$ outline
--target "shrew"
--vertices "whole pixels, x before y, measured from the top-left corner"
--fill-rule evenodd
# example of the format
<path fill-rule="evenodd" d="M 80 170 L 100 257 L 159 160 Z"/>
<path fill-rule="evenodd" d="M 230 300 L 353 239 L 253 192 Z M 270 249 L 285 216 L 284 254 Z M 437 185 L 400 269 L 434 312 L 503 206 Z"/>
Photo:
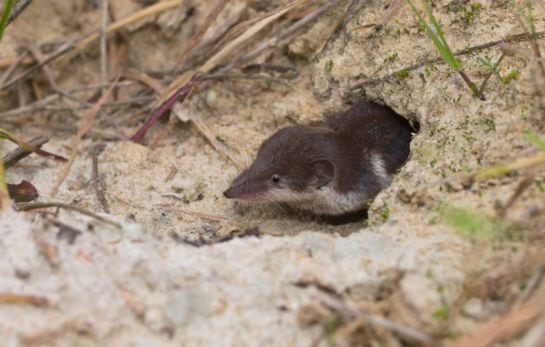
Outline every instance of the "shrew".
<path fill-rule="evenodd" d="M 294 126 L 281 129 L 274 134 L 261 145 L 256 158 L 249 168 L 240 174 L 224 194 L 225 198 L 256 202 L 275 202 L 286 203 L 293 207 L 309 211 L 317 215 L 335 216 L 366 210 L 371 200 L 383 189 L 389 185 L 392 176 L 405 162 L 409 155 L 413 129 L 408 121 L 389 108 L 372 102 L 359 102 L 343 113 L 330 118 L 320 126 Z"/>

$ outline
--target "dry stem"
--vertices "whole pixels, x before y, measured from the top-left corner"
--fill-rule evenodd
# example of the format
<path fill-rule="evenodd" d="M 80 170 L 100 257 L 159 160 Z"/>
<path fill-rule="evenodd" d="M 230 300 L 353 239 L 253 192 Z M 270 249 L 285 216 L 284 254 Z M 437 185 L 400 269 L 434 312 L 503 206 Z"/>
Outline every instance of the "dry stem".
<path fill-rule="evenodd" d="M 36 202 L 32 203 L 20 203 L 16 204 L 17 210 L 22 211 L 27 211 L 46 208 L 55 207 L 75 211 L 93 218 L 102 222 L 113 226 L 117 228 L 122 229 L 121 224 L 105 218 L 92 212 L 76 206 L 64 203 L 56 202 Z"/>
<path fill-rule="evenodd" d="M 57 182 L 54 186 L 51 192 L 51 196 L 54 197 L 56 196 L 60 187 L 68 175 L 77 155 L 78 148 L 81 141 L 83 137 L 90 129 L 97 114 L 102 106 L 106 101 L 109 97 L 112 91 L 114 86 L 118 79 L 116 80 L 88 112 L 84 115 L 82 122 L 78 131 L 74 139 L 72 147 L 72 152 L 68 161 Z"/>

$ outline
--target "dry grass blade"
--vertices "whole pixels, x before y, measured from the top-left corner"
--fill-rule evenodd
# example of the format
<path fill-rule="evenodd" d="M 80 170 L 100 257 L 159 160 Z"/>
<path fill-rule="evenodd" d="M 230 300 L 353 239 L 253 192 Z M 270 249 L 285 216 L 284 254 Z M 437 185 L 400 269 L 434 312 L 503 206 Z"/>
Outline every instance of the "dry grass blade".
<path fill-rule="evenodd" d="M 116 283 L 117 288 L 121 297 L 122 297 L 126 304 L 131 310 L 134 313 L 135 317 L 141 320 L 145 318 L 146 308 L 145 304 L 140 301 L 135 295 L 128 290 L 120 283 Z"/>
<path fill-rule="evenodd" d="M 264 42 L 256 48 L 244 56 L 239 58 L 234 62 L 224 67 L 217 72 L 220 74 L 230 70 L 236 65 L 247 61 L 252 59 L 256 57 L 267 48 L 277 45 L 280 42 L 287 37 L 291 35 L 324 12 L 329 9 L 336 5 L 341 0 L 336 0 L 327 3 L 321 6 L 315 10 L 310 13 L 306 15 L 295 23 L 290 26 L 278 35 Z"/>
<path fill-rule="evenodd" d="M 45 57 L 43 61 L 31 67 L 18 75 L 14 77 L 3 85 L 1 89 L 5 89 L 13 85 L 22 79 L 23 79 L 44 66 L 49 63 L 68 52 L 74 48 L 73 42 L 67 42 L 59 47 L 56 51 Z"/>
<path fill-rule="evenodd" d="M 542 316 L 539 320 L 525 335 L 521 340 L 520 346 L 525 347 L 543 347 L 545 339 L 545 316 Z"/>
<path fill-rule="evenodd" d="M 12 64 L 11 63 L 0 79 L 0 90 L 3 89 L 3 85 L 12 74 L 15 70 L 28 56 L 28 52 L 24 52 L 18 57 L 14 60 Z"/>
<path fill-rule="evenodd" d="M 49 307 L 53 306 L 52 302 L 48 298 L 40 296 L 30 295 L 11 293 L 0 293 L 0 303 L 10 304 L 25 305 L 29 305 L 37 307 Z"/>
<path fill-rule="evenodd" d="M 545 153 L 541 152 L 534 155 L 527 157 L 521 158 L 505 164 L 499 165 L 482 170 L 471 176 L 469 179 L 470 182 L 478 182 L 486 180 L 503 176 L 515 171 L 525 168 L 530 168 L 538 166 L 545 164 Z"/>
<path fill-rule="evenodd" d="M 49 324 L 46 328 L 30 333 L 21 334 L 20 339 L 21 343 L 26 346 L 33 345 L 37 345 L 41 346 L 46 345 L 55 345 L 56 340 L 67 334 L 73 333 L 82 335 L 83 333 L 88 335 L 91 333 L 90 328 L 91 325 L 86 322 L 81 320 L 80 318 L 73 317 L 68 319 L 67 319 L 61 324 L 53 325 L 55 324 Z"/>
<path fill-rule="evenodd" d="M 206 74 L 217 65 L 229 54 L 246 42 L 263 29 L 270 24 L 291 10 L 310 0 L 296 0 L 286 5 L 274 10 L 249 27 L 247 30 L 227 44 L 217 53 L 198 69 L 199 73 Z M 173 92 L 187 83 L 191 74 L 185 74 L 172 82 L 167 89 L 160 102 L 167 99 Z"/>
<path fill-rule="evenodd" d="M 152 89 L 155 93 L 159 95 L 164 92 L 164 87 L 160 82 L 144 73 L 140 71 L 132 69 L 123 74 L 123 78 L 134 80 L 142 83 Z"/>
<path fill-rule="evenodd" d="M 458 339 L 450 347 L 487 347 L 519 334 L 535 322 L 536 318 L 545 312 L 545 297 L 537 297 L 519 308 L 512 310 L 504 316 L 499 319 L 487 324 L 481 329 L 472 335 Z"/>
<path fill-rule="evenodd" d="M 67 61 L 86 48 L 92 43 L 100 39 L 102 32 L 105 35 L 110 34 L 126 26 L 150 16 L 175 8 L 181 4 L 181 0 L 171 0 L 169 1 L 161 2 L 143 9 L 134 13 L 129 16 L 111 24 L 107 27 L 105 31 L 98 31 L 86 36 L 75 45 L 71 42 L 66 43 L 60 47 L 53 53 L 49 55 L 45 61 L 28 69 L 5 84 L 2 88 L 6 88 L 12 85 L 21 79 L 29 75 L 44 65 L 71 51 L 71 53 L 66 57 Z M 12 64 L 13 58 L 0 60 L 0 66 L 4 66 Z M 27 64 L 32 63 L 33 59 L 24 59 L 22 63 Z"/>
<path fill-rule="evenodd" d="M 107 101 L 118 79 L 116 79 L 114 83 L 111 84 L 109 88 L 101 97 L 95 104 L 91 109 L 89 109 L 83 118 L 82 122 L 73 142 L 72 148 L 72 152 L 68 161 L 57 182 L 54 186 L 51 192 L 51 196 L 54 197 L 56 196 L 60 187 L 66 178 L 70 170 L 77 155 L 78 148 L 81 141 L 83 137 L 90 129 L 92 125 L 95 118 L 103 104 Z"/>
<path fill-rule="evenodd" d="M 68 204 L 57 202 L 36 202 L 34 203 L 20 203 L 16 204 L 17 210 L 22 211 L 28 211 L 38 209 L 48 208 L 52 207 L 61 208 L 68 210 L 75 211 L 93 218 L 102 222 L 113 226 L 117 228 L 122 229 L 121 224 L 111 220 L 105 218 L 92 212 L 86 210 L 82 208 Z"/>
<path fill-rule="evenodd" d="M 108 60 L 107 39 L 107 35 L 106 33 L 109 15 L 109 0 L 101 0 L 100 4 L 101 8 L 101 13 L 100 44 L 100 61 L 101 83 L 105 85 L 108 81 L 108 68 L 107 64 Z M 104 86 L 103 92 L 106 88 Z"/>
<path fill-rule="evenodd" d="M 44 63 L 47 59 L 37 45 L 31 43 L 24 46 L 31 54 L 43 71 L 45 77 L 53 90 L 58 90 L 57 84 L 55 80 L 54 75 L 48 65 Z"/>
<path fill-rule="evenodd" d="M 203 73 L 208 73 L 211 69 L 217 65 L 229 54 L 245 42 L 247 41 L 267 26 L 294 8 L 308 1 L 309 0 L 296 0 L 274 11 L 270 14 L 254 24 L 242 34 L 228 44 L 209 60 L 198 70 Z"/>
<path fill-rule="evenodd" d="M 4 58 L 0 58 L 0 68 L 3 69 L 11 66 L 16 63 L 19 59 L 19 57 L 2 57 Z M 27 56 L 26 56 L 17 64 L 25 65 L 29 65 L 34 63 L 34 61 L 31 57 Z"/>
<path fill-rule="evenodd" d="M 331 29 L 327 39 L 323 41 L 319 48 L 315 50 L 314 56 L 319 56 L 332 40 L 342 31 L 345 26 L 352 18 L 357 12 L 356 9 L 360 1 L 352 0 L 347 3 L 342 16 L 338 19 L 336 24 Z"/>
<path fill-rule="evenodd" d="M 68 161 L 64 157 L 49 152 L 41 149 L 37 147 L 18 138 L 14 135 L 4 129 L 0 128 L 0 139 L 4 138 L 16 144 L 24 150 L 28 152 L 33 152 L 39 155 L 47 158 L 56 160 L 61 161 Z"/>
<path fill-rule="evenodd" d="M 296 0 L 273 11 L 252 25 L 243 33 L 227 44 L 195 72 L 189 72 L 184 74 L 170 84 L 163 96 L 159 101 L 160 106 L 150 115 L 142 127 L 131 137 L 131 141 L 140 142 L 144 137 L 149 128 L 155 124 L 173 105 L 181 99 L 186 97 L 191 91 L 200 81 L 203 75 L 207 74 L 225 58 L 229 54 L 274 21 L 294 8 L 310 0 Z"/>
<path fill-rule="evenodd" d="M 12 110 L 0 113 L 0 119 L 9 118 L 19 116 L 27 113 L 31 113 L 38 110 L 43 108 L 48 105 L 59 99 L 61 97 L 57 94 L 53 94 L 22 107 Z"/>
<path fill-rule="evenodd" d="M 189 43 L 183 51 L 178 59 L 175 67 L 178 68 L 185 63 L 188 56 L 195 47 L 199 42 L 202 37 L 204 36 L 211 24 L 217 17 L 225 7 L 230 0 L 220 0 L 219 2 L 208 15 L 198 29 L 195 34 L 191 38 Z"/>
<path fill-rule="evenodd" d="M 14 3 L 9 15 L 8 22 L 9 23 L 13 22 L 23 11 L 27 6 L 31 4 L 32 0 L 19 0 Z"/>
<path fill-rule="evenodd" d="M 227 159 L 231 161 L 239 170 L 243 170 L 245 166 L 237 157 L 233 155 L 228 151 L 224 149 L 220 141 L 218 141 L 216 136 L 204 121 L 197 116 L 191 116 L 190 121 L 194 124 L 197 129 L 206 139 L 212 146 L 215 150 Z M 185 121 L 178 115 L 177 115 L 180 120 Z"/>
<path fill-rule="evenodd" d="M 180 6 L 182 2 L 181 0 L 169 0 L 152 5 L 134 13 L 124 18 L 109 25 L 105 30 L 105 34 L 110 34 L 126 26 L 141 20 L 144 18 L 155 15 Z M 98 31 L 87 36 L 77 44 L 73 53 L 74 54 L 83 50 L 90 44 L 94 42 L 100 38 L 102 32 Z"/>

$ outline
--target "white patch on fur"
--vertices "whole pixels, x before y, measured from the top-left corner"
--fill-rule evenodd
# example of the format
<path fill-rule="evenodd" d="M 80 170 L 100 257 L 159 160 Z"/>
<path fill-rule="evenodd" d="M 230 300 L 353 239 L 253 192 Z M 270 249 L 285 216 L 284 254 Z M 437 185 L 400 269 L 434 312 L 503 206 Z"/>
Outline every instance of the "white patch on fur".
<path fill-rule="evenodd" d="M 286 189 L 280 189 L 270 192 L 267 196 L 272 200 L 285 202 L 295 208 L 307 210 L 317 214 L 323 214 L 330 215 L 341 214 L 363 209 L 368 207 L 369 197 L 365 193 L 359 192 L 354 192 L 339 194 L 331 186 L 325 186 L 319 189 L 302 192 L 297 192 Z"/>
<path fill-rule="evenodd" d="M 294 191 L 287 188 L 274 188 L 261 194 L 253 199 L 254 202 L 284 202 L 295 208 L 310 211 L 316 214 L 332 215 L 343 214 L 368 208 L 370 202 L 375 196 L 369 196 L 366 190 L 360 191 L 354 191 L 346 193 L 338 193 L 330 184 L 317 189 L 311 188 L 301 192 Z M 385 163 L 381 156 L 377 154 L 372 154 L 370 160 L 370 164 L 373 172 L 376 176 L 381 190 L 390 185 L 390 178 L 386 170 Z"/>
<path fill-rule="evenodd" d="M 378 154 L 372 154 L 371 157 L 371 164 L 373 171 L 378 178 L 381 185 L 381 188 L 384 188 L 390 184 L 390 178 L 386 170 L 385 162 L 384 161 L 382 157 Z"/>

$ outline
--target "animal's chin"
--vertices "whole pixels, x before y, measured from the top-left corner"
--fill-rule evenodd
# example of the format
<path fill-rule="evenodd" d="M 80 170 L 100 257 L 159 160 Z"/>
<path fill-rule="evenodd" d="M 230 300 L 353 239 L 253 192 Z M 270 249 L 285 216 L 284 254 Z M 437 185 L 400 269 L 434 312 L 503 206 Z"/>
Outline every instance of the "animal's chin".
<path fill-rule="evenodd" d="M 232 200 L 236 202 L 245 203 L 264 203 L 271 202 L 271 200 L 265 199 L 261 197 L 253 196 L 243 196 L 239 197 L 232 198 L 229 200 Z"/>
<path fill-rule="evenodd" d="M 277 189 L 258 193 L 254 195 L 241 195 L 230 199 L 238 202 L 249 203 L 301 203 L 308 200 L 308 193 L 297 192 L 290 190 L 281 190 Z"/>

